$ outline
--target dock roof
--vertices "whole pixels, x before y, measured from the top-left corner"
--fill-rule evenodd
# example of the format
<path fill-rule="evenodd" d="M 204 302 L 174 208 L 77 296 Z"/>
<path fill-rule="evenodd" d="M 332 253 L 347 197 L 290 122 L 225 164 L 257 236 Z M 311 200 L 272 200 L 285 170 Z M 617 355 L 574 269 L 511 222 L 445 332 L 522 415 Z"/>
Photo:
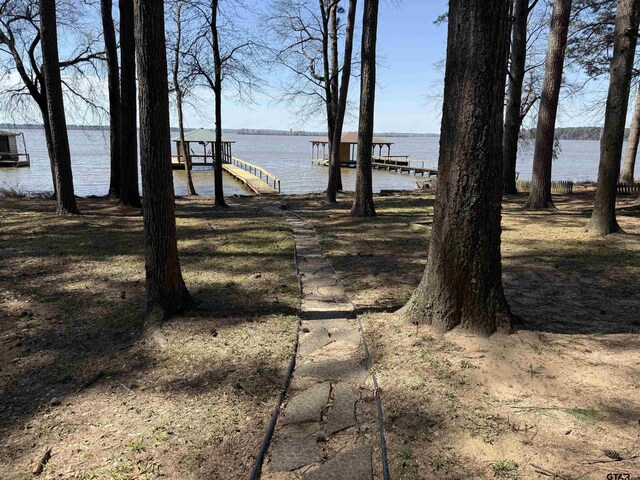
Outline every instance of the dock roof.
<path fill-rule="evenodd" d="M 188 132 L 185 132 L 185 142 L 212 143 L 214 143 L 216 139 L 216 135 L 214 131 L 208 129 L 200 128 L 201 129 L 192 130 Z M 172 137 L 172 140 L 176 142 L 180 140 L 179 134 L 177 134 Z M 224 140 L 223 139 L 223 143 L 235 143 L 234 141 Z"/>
<path fill-rule="evenodd" d="M 357 132 L 347 132 L 342 135 L 341 140 L 341 144 L 358 144 L 358 136 Z M 375 145 L 392 145 L 395 143 L 388 139 L 381 137 L 374 137 L 372 143 Z M 310 140 L 311 143 L 319 144 L 328 144 L 328 137 L 319 137 L 316 139 Z"/>

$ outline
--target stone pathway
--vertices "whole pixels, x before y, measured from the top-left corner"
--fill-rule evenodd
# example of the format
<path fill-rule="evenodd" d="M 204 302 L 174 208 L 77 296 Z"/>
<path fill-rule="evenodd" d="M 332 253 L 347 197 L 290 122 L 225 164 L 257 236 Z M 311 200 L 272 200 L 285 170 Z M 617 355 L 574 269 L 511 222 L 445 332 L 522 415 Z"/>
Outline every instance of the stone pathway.
<path fill-rule="evenodd" d="M 296 247 L 296 260 L 302 289 L 300 342 L 292 381 L 262 472 L 262 479 L 275 480 L 303 479 L 314 480 L 369 480 L 382 478 L 380 464 L 380 444 L 373 384 L 366 368 L 364 348 L 353 305 L 347 296 L 341 281 L 321 251 L 313 225 L 294 214 L 273 208 L 268 211 L 283 216 L 292 228 Z"/>

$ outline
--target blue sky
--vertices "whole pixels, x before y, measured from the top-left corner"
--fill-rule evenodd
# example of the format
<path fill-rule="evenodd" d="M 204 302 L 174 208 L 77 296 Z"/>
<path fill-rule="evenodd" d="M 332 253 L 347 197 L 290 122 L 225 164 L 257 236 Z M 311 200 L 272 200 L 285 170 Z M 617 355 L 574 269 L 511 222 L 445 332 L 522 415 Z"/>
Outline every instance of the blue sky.
<path fill-rule="evenodd" d="M 440 94 L 443 73 L 434 65 L 446 55 L 446 25 L 435 26 L 432 21 L 447 10 L 447 0 L 380 0 L 378 50 L 380 58 L 376 104 L 375 130 L 379 132 L 386 131 L 413 132 L 439 132 L 440 106 L 432 94 Z M 267 98 L 259 98 L 256 106 L 235 105 L 230 101 L 225 102 L 223 112 L 224 128 L 304 129 L 309 130 L 321 130 L 324 126 L 321 119 L 301 125 L 285 105 L 275 104 Z M 190 111 L 185 118 L 190 126 L 206 125 L 207 121 Z M 345 130 L 356 130 L 357 120 L 347 120 Z M 355 78 L 351 85 L 356 95 L 352 98 L 357 99 L 359 80 Z M 358 28 L 361 24 L 362 12 L 360 7 L 357 18 Z M 357 37 L 355 48 L 361 48 Z M 210 108 L 203 112 L 209 117 Z"/>

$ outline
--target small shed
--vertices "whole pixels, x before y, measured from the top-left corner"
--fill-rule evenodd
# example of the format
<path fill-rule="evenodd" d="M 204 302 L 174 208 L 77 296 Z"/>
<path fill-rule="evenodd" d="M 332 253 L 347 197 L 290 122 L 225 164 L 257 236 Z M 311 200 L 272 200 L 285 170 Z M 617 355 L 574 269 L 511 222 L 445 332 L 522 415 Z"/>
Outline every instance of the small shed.
<path fill-rule="evenodd" d="M 342 135 L 340 147 L 340 161 L 343 166 L 355 166 L 357 158 L 357 152 L 358 136 L 356 132 L 348 132 Z M 309 142 L 312 144 L 312 161 L 317 162 L 324 162 L 328 161 L 329 149 L 329 141 L 327 137 L 320 137 Z M 374 137 L 372 144 L 373 155 L 383 156 L 383 153 L 390 157 L 390 151 L 391 147 L 394 143 L 387 139 L 379 137 Z"/>
<path fill-rule="evenodd" d="M 19 133 L 8 131 L 0 130 L 0 166 L 7 167 L 17 167 L 28 166 L 30 162 L 29 156 L 26 150 L 26 145 L 23 133 Z M 22 143 L 24 148 L 24 152 L 20 152 L 18 146 L 18 137 L 22 137 Z"/>
<path fill-rule="evenodd" d="M 188 155 L 192 166 L 206 166 L 213 167 L 215 160 L 215 143 L 216 135 L 214 131 L 207 129 L 201 128 L 184 133 L 184 145 L 181 144 L 179 134 L 174 135 L 172 139 L 176 144 L 177 156 L 172 157 L 172 165 L 173 169 L 186 169 L 186 156 Z M 222 145 L 222 163 L 231 163 L 232 155 L 232 151 L 231 146 L 235 141 L 223 140 Z"/>

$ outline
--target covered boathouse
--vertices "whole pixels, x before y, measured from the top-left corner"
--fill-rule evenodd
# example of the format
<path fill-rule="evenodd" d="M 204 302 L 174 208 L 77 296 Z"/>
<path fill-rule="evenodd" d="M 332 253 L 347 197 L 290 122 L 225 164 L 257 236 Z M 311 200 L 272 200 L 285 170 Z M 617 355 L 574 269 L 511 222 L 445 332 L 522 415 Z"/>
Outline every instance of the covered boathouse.
<path fill-rule="evenodd" d="M 342 135 L 340 147 L 340 159 L 342 167 L 355 167 L 357 159 L 357 152 L 358 136 L 356 132 L 349 132 Z M 326 164 L 329 160 L 329 142 L 327 137 L 320 137 L 309 142 L 312 144 L 312 163 Z M 373 156 L 386 157 L 390 157 L 390 151 L 391 147 L 394 143 L 387 139 L 374 136 L 372 144 L 372 152 Z"/>
<path fill-rule="evenodd" d="M 9 131 L 0 130 L 0 167 L 26 167 L 30 165 L 30 158 L 27 152 L 23 133 L 17 133 Z M 24 150 L 21 154 L 19 150 L 18 145 L 18 137 L 22 137 L 22 143 Z"/>

